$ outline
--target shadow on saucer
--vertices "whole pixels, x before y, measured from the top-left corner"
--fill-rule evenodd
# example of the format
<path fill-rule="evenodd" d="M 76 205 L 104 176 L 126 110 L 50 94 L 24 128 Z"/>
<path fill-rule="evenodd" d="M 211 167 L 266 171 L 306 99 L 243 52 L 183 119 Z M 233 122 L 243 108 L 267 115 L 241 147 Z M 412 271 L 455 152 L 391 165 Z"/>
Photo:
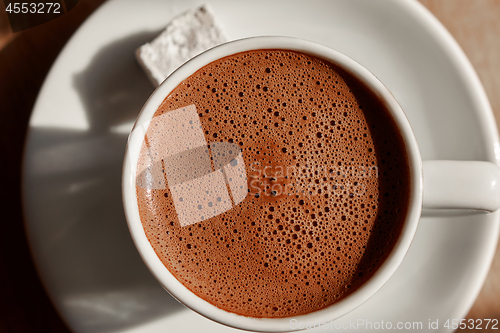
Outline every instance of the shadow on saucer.
<path fill-rule="evenodd" d="M 101 332 L 133 327 L 186 309 L 165 291 L 151 274 L 140 257 L 129 234 L 124 214 L 121 197 L 121 181 L 123 157 L 129 130 L 142 106 L 154 89 L 136 61 L 134 54 L 134 49 L 158 35 L 157 31 L 131 35 L 104 48 L 93 58 L 86 69 L 74 76 L 74 87 L 78 93 L 84 107 L 89 128 L 85 131 L 36 127 L 29 130 L 32 144 L 27 147 L 26 182 L 33 185 L 25 195 L 28 204 L 38 216 L 26 216 L 35 225 L 28 232 L 34 235 L 32 249 L 39 265 L 39 271 L 47 289 L 56 301 L 57 308 L 73 328 L 77 327 L 82 331 Z M 43 243 L 35 242 L 44 239 Z"/>
<path fill-rule="evenodd" d="M 427 218 L 428 217 L 432 218 L 445 217 L 461 217 L 481 215 L 487 214 L 491 214 L 491 212 L 481 210 L 463 209 L 422 209 L 421 217 Z"/>

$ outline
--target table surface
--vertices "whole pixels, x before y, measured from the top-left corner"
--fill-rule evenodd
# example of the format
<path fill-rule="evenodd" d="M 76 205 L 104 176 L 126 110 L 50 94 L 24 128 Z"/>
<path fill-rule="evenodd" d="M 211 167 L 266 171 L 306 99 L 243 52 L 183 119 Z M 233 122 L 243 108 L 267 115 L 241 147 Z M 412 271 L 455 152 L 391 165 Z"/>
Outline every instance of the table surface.
<path fill-rule="evenodd" d="M 52 305 L 38 278 L 30 253 L 24 229 L 20 191 L 22 152 L 29 118 L 35 100 L 44 78 L 61 49 L 85 18 L 101 4 L 104 0 L 81 0 L 76 7 L 61 17 L 43 25 L 14 34 L 10 28 L 4 7 L 0 6 L 0 155 L 8 157 L 0 164 L 0 174 L 4 175 L 0 199 L 3 222 L 0 234 L 0 332 L 70 332 Z M 462 47 L 480 77 L 490 101 L 498 125 L 500 121 L 500 0 L 420 0 L 446 27 Z M 468 319 L 500 319 L 500 246 L 498 246 L 491 268 L 480 294 L 467 316 Z"/>

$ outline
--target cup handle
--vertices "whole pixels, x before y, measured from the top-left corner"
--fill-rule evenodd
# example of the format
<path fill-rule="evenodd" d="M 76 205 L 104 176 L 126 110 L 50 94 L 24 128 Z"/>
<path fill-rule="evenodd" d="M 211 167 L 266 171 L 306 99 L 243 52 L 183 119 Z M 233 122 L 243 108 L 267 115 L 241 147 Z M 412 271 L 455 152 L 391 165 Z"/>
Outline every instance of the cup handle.
<path fill-rule="evenodd" d="M 434 161 L 423 161 L 423 175 L 424 183 L 423 208 L 428 209 L 470 209 L 483 210 L 492 212 L 500 208 L 500 169 L 493 163 L 481 161 L 456 161 L 434 160 Z"/>

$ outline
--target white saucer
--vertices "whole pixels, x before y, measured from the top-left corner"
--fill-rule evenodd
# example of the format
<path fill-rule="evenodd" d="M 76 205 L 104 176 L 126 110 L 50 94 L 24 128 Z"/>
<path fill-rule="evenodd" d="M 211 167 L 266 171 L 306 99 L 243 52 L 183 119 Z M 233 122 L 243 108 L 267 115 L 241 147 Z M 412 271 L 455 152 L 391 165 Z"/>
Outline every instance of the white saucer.
<path fill-rule="evenodd" d="M 53 66 L 40 93 L 31 118 L 25 158 L 23 193 L 27 231 L 41 278 L 61 315 L 75 332 L 222 332 L 231 330 L 197 315 L 179 304 L 162 289 L 146 268 L 134 247 L 127 228 L 122 207 L 120 185 L 122 160 L 129 128 L 153 88 L 134 60 L 134 49 L 154 37 L 174 15 L 202 3 L 197 0 L 145 1 L 117 0 L 105 3 L 76 32 Z M 499 164 L 499 140 L 492 113 L 482 87 L 464 54 L 436 19 L 414 0 L 316 0 L 312 1 L 268 0 L 238 1 L 212 0 L 211 5 L 230 39 L 258 35 L 281 35 L 298 37 L 322 43 L 349 55 L 373 72 L 391 90 L 406 112 L 415 132 L 424 159 L 488 160 Z M 422 322 L 422 331 L 429 331 L 429 322 L 439 321 L 439 331 L 449 331 L 443 326 L 447 319 L 459 319 L 466 315 L 477 295 L 489 268 L 498 238 L 499 212 L 492 214 L 427 215 L 423 217 L 410 251 L 395 275 L 372 299 L 345 317 L 338 320 L 340 324 L 359 321 L 375 323 Z"/>

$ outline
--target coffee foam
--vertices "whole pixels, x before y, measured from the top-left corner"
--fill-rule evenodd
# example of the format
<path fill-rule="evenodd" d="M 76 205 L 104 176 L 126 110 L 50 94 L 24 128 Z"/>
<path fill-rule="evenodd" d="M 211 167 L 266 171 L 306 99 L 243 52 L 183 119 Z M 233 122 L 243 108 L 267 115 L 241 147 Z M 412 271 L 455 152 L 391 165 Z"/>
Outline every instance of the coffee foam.
<path fill-rule="evenodd" d="M 244 174 L 247 184 L 245 196 L 231 188 L 226 171 L 226 189 L 233 201 L 228 210 L 189 224 L 184 223 L 168 175 L 165 188 L 143 185 L 138 180 L 137 193 L 141 218 L 147 236 L 157 255 L 176 278 L 197 295 L 224 310 L 251 317 L 284 317 L 303 314 L 323 308 L 345 297 L 370 278 L 392 249 L 400 232 L 408 202 L 408 172 L 402 139 L 384 106 L 361 85 L 341 70 L 326 62 L 305 54 L 275 50 L 261 50 L 242 53 L 221 59 L 206 66 L 181 83 L 165 100 L 155 114 L 156 119 L 187 107 L 196 110 L 204 138 L 196 136 L 200 147 L 221 143 L 237 145 L 242 153 L 240 166 L 247 167 L 232 175 Z M 147 170 L 153 151 L 162 159 L 172 146 L 186 144 L 164 139 L 163 132 L 166 127 L 149 125 L 138 165 Z M 204 174 L 215 173 L 229 163 L 214 165 L 214 151 L 211 146 L 212 165 Z M 239 193 L 240 204 L 236 202 L 234 193 Z"/>
<path fill-rule="evenodd" d="M 146 147 L 142 150 L 143 156 L 139 164 L 136 185 L 148 190 L 170 190 L 179 222 L 182 227 L 205 220 L 223 213 L 243 201 L 248 192 L 246 174 L 241 149 L 233 143 L 223 142 L 214 142 L 209 146 L 205 139 L 195 106 L 191 105 L 162 114 L 153 118 L 149 125 L 150 129 L 146 137 Z M 164 142 L 172 142 L 168 146 Z"/>

